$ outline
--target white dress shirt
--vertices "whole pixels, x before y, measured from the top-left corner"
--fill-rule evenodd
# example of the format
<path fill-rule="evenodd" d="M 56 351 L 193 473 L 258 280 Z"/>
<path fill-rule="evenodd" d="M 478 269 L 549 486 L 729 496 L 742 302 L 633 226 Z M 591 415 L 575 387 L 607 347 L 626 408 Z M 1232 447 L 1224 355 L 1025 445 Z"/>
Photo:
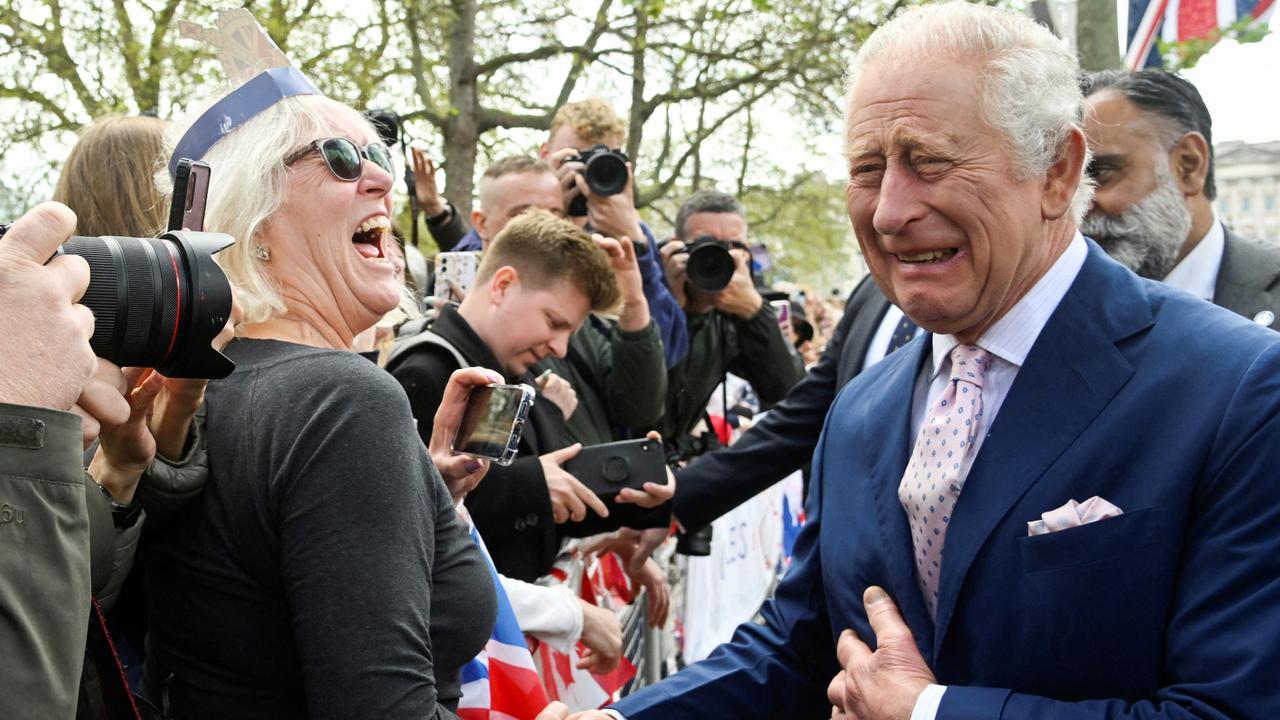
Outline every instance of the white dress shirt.
<path fill-rule="evenodd" d="M 962 471 L 962 478 L 980 451 L 987 431 L 991 426 L 1029 352 L 1081 269 L 1089 252 L 1083 238 L 1078 232 L 1067 248 L 1040 280 L 1003 316 L 978 339 L 977 345 L 993 356 L 984 377 L 982 400 L 985 427 L 977 435 Z M 933 335 L 931 359 L 925 363 L 917 379 L 913 399 L 911 421 L 912 439 L 918 435 L 928 410 L 942 395 L 949 381 L 951 363 L 949 354 L 960 342 L 952 335 Z M 930 684 L 917 699 L 910 720 L 935 720 L 946 686 Z"/>
<path fill-rule="evenodd" d="M 1171 286 L 1193 294 L 1212 303 L 1216 288 L 1216 283 L 1225 249 L 1225 230 L 1215 214 L 1213 223 L 1207 233 L 1200 241 L 1170 272 L 1163 282 Z"/>

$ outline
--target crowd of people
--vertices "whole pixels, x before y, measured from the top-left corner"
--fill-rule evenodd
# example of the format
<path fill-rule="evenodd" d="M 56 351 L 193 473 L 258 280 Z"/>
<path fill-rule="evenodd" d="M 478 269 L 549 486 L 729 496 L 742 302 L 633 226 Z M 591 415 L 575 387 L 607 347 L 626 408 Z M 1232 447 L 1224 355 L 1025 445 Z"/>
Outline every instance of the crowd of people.
<path fill-rule="evenodd" d="M 293 67 L 268 70 L 182 120 L 107 118 L 86 127 L 67 160 L 53 199 L 15 221 L 0 243 L 0 542 L 1 715 L 14 718 L 482 718 L 822 718 L 1280 718 L 1280 516 L 1280 249 L 1238 237 L 1214 215 L 1212 117 L 1194 86 L 1168 71 L 1080 73 L 1076 60 L 1048 30 L 1012 11 L 953 1 L 907 10 L 872 33 L 850 65 L 844 124 L 849 220 L 870 272 L 845 299 L 791 285 L 768 286 L 753 260 L 747 209 L 732 194 L 704 189 L 683 198 L 671 229 L 650 228 L 635 207 L 632 162 L 614 151 L 617 188 L 595 184 L 584 156 L 625 145 L 625 124 L 606 102 L 592 98 L 559 107 L 537 155 L 498 158 L 483 172 L 470 218 L 439 194 L 434 163 L 413 150 L 414 199 L 440 252 L 473 254 L 465 288 L 431 270 L 394 222 L 395 164 L 376 127 L 358 111 L 323 95 Z M 800 469 L 805 473 L 805 519 L 790 566 L 760 614 L 705 660 L 590 708 L 548 702 L 537 679 L 499 708 L 497 676 L 537 667 L 528 648 L 543 642 L 603 678 L 627 660 L 619 609 L 562 583 L 564 557 L 613 557 L 623 591 L 655 629 L 676 624 L 664 548 L 696 553 L 694 539 L 718 518 Z M 175 378 L 95 357 L 87 262 L 58 248 L 73 234 L 151 238 L 166 228 L 178 156 L 213 168 L 202 228 L 237 240 L 214 257 L 236 294 L 213 345 L 236 364 L 224 379 Z M 534 393 L 509 463 L 454 450 L 473 393 L 489 385 L 524 385 Z M 574 460 L 607 443 L 644 440 L 662 448 L 664 470 L 604 493 Z M 731 409 L 726 379 L 744 380 L 759 408 Z M 731 445 L 725 427 L 754 413 Z"/>

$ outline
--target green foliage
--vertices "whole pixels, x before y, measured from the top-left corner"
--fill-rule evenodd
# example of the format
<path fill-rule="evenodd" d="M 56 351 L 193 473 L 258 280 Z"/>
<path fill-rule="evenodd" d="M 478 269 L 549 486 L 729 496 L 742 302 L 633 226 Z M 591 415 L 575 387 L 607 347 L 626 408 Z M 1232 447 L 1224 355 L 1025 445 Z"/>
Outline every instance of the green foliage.
<path fill-rule="evenodd" d="M 1271 34 L 1267 23 L 1258 21 L 1251 17 L 1244 17 L 1225 28 L 1216 30 L 1206 37 L 1177 42 L 1168 42 L 1157 40 L 1158 51 L 1167 70 L 1183 70 L 1191 68 L 1222 39 L 1231 39 L 1242 44 L 1257 42 Z"/>

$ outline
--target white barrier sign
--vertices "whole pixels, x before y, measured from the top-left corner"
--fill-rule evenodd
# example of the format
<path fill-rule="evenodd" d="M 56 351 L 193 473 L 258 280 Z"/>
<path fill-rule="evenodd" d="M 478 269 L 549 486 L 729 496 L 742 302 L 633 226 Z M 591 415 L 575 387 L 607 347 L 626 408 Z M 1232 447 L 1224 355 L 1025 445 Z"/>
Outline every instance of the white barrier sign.
<path fill-rule="evenodd" d="M 801 480 L 798 473 L 775 485 L 715 521 L 710 555 L 705 557 L 689 557 L 687 565 L 683 655 L 687 662 L 695 662 L 704 658 L 717 646 L 729 640 L 737 626 L 753 618 L 774 587 L 782 551 L 784 499 L 786 495 L 799 496 Z"/>

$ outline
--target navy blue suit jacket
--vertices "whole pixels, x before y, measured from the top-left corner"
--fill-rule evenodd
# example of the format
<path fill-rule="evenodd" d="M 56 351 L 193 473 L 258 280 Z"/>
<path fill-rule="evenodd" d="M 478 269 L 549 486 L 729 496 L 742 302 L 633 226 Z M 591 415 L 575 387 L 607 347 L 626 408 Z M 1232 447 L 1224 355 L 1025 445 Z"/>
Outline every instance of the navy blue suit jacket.
<path fill-rule="evenodd" d="M 1280 335 L 1187 294 L 1136 277 L 1090 243 L 1088 260 L 1026 359 L 976 458 L 949 524 L 935 632 L 914 577 L 911 540 L 896 490 L 913 443 L 909 428 L 912 391 L 931 339 L 925 335 L 848 383 L 830 413 L 817 451 L 808 514 L 791 570 L 764 609 L 764 625 L 745 625 L 708 659 L 616 705 L 629 718 L 824 718 L 830 709 L 824 690 L 836 671 L 835 642 L 845 627 L 874 643 L 860 598 L 867 585 L 882 585 L 899 606 L 924 657 L 946 690 L 938 718 L 1280 718 Z M 1118 517 L 1047 535 L 1027 537 L 1026 523 L 1048 510 L 1098 494 L 1125 511 Z"/>

